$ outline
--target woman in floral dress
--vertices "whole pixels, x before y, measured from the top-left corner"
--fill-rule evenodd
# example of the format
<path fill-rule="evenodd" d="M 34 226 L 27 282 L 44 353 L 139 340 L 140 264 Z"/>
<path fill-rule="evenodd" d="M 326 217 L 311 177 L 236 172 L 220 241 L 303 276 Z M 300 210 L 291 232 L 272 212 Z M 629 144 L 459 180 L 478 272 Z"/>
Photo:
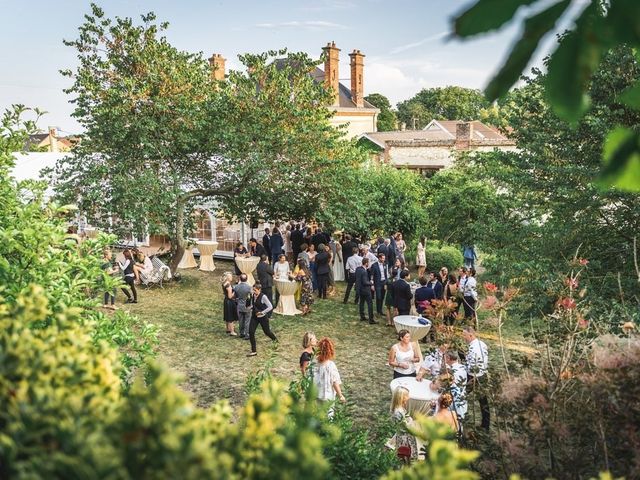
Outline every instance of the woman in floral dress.
<path fill-rule="evenodd" d="M 311 273 L 304 260 L 300 259 L 297 266 L 297 273 L 295 279 L 301 282 L 301 293 L 300 302 L 302 314 L 305 315 L 311 312 L 310 308 L 314 301 L 312 278 Z"/>

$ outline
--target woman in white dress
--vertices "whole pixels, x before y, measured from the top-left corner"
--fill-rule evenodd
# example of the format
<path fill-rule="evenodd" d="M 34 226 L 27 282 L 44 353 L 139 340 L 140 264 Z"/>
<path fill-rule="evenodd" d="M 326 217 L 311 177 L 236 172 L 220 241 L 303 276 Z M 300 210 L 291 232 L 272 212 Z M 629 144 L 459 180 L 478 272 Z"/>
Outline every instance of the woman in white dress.
<path fill-rule="evenodd" d="M 330 243 L 330 247 L 333 255 L 333 277 L 334 281 L 345 281 L 344 268 L 344 264 L 342 256 L 342 249 L 340 243 L 336 242 L 333 238 Z"/>
<path fill-rule="evenodd" d="M 291 239 L 291 228 L 292 228 L 291 224 L 287 224 L 286 229 L 284 236 L 284 249 L 287 261 L 290 263 L 293 261 L 293 251 Z"/>
<path fill-rule="evenodd" d="M 416 254 L 416 264 L 418 272 L 418 278 L 423 277 L 426 270 L 426 259 L 425 250 L 426 238 L 422 236 L 417 245 Z"/>
<path fill-rule="evenodd" d="M 337 397 L 343 404 L 346 400 L 341 389 L 341 379 L 337 368 L 333 360 L 335 357 L 335 348 L 333 342 L 328 338 L 324 338 L 317 344 L 317 363 L 313 367 L 313 381 L 316 387 L 318 401 L 322 403 L 334 403 Z M 330 405 L 328 413 L 329 419 L 334 416 L 333 405 Z"/>

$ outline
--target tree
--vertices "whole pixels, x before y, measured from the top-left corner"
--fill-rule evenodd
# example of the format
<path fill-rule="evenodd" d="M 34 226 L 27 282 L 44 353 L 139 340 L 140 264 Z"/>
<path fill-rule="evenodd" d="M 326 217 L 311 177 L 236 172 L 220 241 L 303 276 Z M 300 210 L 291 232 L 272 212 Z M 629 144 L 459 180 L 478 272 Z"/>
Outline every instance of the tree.
<path fill-rule="evenodd" d="M 571 0 L 563 0 L 547 5 L 543 1 L 525 0 L 511 2 L 507 8 L 493 0 L 479 0 L 454 19 L 454 31 L 457 36 L 465 38 L 471 37 L 501 28 L 512 20 L 521 6 L 534 3 L 545 8 L 536 10 L 534 14 L 524 20 L 521 38 L 516 42 L 503 66 L 490 82 L 485 91 L 489 101 L 505 95 L 520 76 L 535 52 L 541 39 L 561 21 L 567 25 L 573 25 L 561 38 L 555 50 L 548 60 L 548 74 L 544 80 L 544 91 L 555 114 L 575 127 L 588 111 L 593 98 L 589 96 L 591 76 L 602 67 L 608 52 L 623 45 L 636 49 L 640 46 L 640 32 L 638 25 L 640 14 L 640 3 L 633 0 L 613 0 L 606 2 L 599 0 L 589 0 L 583 10 L 570 9 Z M 640 191 L 640 132 L 630 126 L 621 128 L 609 123 L 607 140 L 602 151 L 602 167 L 599 181 L 606 185 L 634 191 Z M 640 80 L 636 80 L 623 91 L 617 92 L 620 103 L 635 110 L 640 110 Z"/>
<path fill-rule="evenodd" d="M 214 201 L 226 215 L 242 219 L 312 216 L 322 203 L 323 195 L 340 182 L 339 174 L 352 164 L 351 151 L 342 145 L 341 133 L 329 125 L 328 94 L 322 85 L 315 82 L 308 73 L 316 64 L 304 54 L 287 54 L 284 59 L 276 60 L 284 51 L 239 57 L 247 71 L 230 73 L 227 81 L 215 81 L 209 66 L 202 56 L 176 50 L 161 34 L 167 27 L 167 23 L 157 24 L 153 13 L 142 16 L 142 25 L 135 25 L 130 18 L 107 19 L 100 8 L 92 4 L 92 14 L 87 16 L 77 39 L 64 42 L 78 51 L 79 65 L 75 72 L 64 71 L 75 83 L 66 91 L 73 95 L 76 106 L 74 115 L 87 131 L 74 156 L 61 162 L 56 169 L 56 191 L 67 202 L 77 202 L 93 223 L 121 235 L 144 232 L 169 234 L 174 248 L 171 269 L 176 269 L 185 247 L 191 208 L 197 202 Z M 289 195 L 293 186 L 298 194 Z M 291 201 L 282 203 L 285 194 Z"/>
<path fill-rule="evenodd" d="M 381 94 L 377 93 L 373 93 L 366 96 L 365 99 L 367 101 L 379 109 L 381 109 L 377 119 L 377 131 L 391 131 L 397 129 L 397 118 L 396 114 L 392 109 L 388 98 Z"/>
<path fill-rule="evenodd" d="M 422 129 L 432 120 L 477 120 L 483 117 L 493 123 L 493 117 L 487 113 L 491 105 L 480 91 L 456 86 L 423 89 L 410 99 L 398 104 L 398 119 L 410 128 Z"/>

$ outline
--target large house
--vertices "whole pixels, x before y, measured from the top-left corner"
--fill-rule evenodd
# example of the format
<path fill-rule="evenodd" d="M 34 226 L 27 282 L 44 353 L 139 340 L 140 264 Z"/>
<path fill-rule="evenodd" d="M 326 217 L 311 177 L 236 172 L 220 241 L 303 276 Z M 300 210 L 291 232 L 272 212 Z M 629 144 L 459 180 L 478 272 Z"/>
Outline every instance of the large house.
<path fill-rule="evenodd" d="M 347 138 L 356 138 L 367 132 L 377 132 L 377 116 L 381 111 L 364 99 L 364 54 L 358 49 L 349 54 L 350 60 L 350 89 L 339 81 L 339 59 L 340 49 L 336 46 L 334 41 L 323 47 L 324 63 L 324 71 L 317 67 L 311 74 L 315 81 L 324 83 L 327 88 L 333 93 L 333 102 L 326 107 L 335 113 L 330 121 L 335 127 L 344 126 Z M 224 80 L 226 59 L 220 54 L 214 54 L 209 60 L 212 70 L 213 77 L 217 80 Z"/>
<path fill-rule="evenodd" d="M 56 127 L 49 127 L 48 133 L 41 133 L 29 135 L 25 149 L 29 151 L 51 152 L 53 153 L 70 151 L 73 145 L 77 140 L 72 137 L 60 137 Z"/>
<path fill-rule="evenodd" d="M 373 151 L 376 158 L 382 163 L 386 163 L 399 167 L 413 169 L 425 174 L 451 166 L 457 153 L 461 151 L 491 151 L 496 148 L 505 151 L 517 150 L 515 142 L 504 135 L 496 129 L 486 125 L 479 121 L 468 122 L 451 120 L 441 121 L 433 120 L 422 130 L 407 130 L 380 132 L 369 132 L 360 136 L 360 142 L 364 143 Z"/>

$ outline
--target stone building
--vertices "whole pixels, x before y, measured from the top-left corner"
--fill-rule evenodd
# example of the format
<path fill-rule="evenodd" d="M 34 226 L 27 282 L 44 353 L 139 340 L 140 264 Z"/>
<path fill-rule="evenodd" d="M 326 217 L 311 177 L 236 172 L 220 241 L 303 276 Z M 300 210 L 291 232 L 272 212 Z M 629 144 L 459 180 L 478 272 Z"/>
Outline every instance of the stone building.
<path fill-rule="evenodd" d="M 452 165 L 457 152 L 464 151 L 491 151 L 496 148 L 505 151 L 517 150 L 515 142 L 504 135 L 496 129 L 486 125 L 479 121 L 464 122 L 451 120 L 443 121 L 432 120 L 423 130 L 407 130 L 380 132 L 370 132 L 360 136 L 360 142 L 371 148 L 378 161 L 400 167 L 415 169 L 424 175 Z"/>

